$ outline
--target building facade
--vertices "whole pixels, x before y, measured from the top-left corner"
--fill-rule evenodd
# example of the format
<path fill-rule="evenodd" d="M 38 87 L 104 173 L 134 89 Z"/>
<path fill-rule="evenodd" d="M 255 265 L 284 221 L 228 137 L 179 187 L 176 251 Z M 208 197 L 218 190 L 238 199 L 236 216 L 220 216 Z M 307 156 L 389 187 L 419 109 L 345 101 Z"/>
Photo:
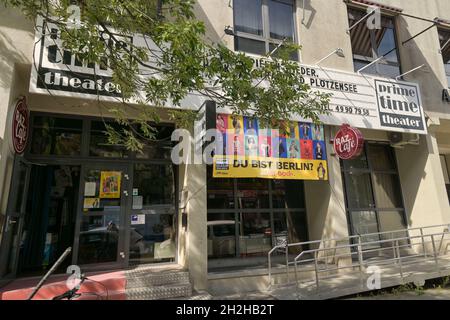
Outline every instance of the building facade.
<path fill-rule="evenodd" d="M 446 224 L 450 223 L 449 193 L 450 187 L 450 93 L 450 3 L 445 0 L 415 1 L 396 0 L 374 1 L 312 0 L 198 0 L 195 9 L 198 18 L 206 23 L 208 39 L 257 58 L 273 50 L 287 39 L 300 44 L 303 49 L 291 57 L 305 66 L 305 77 L 311 71 L 330 75 L 330 80 L 351 83 L 366 88 L 364 77 L 374 76 L 392 85 L 392 95 L 384 95 L 386 105 L 405 81 L 419 86 L 420 92 L 419 103 L 423 109 L 424 127 L 420 134 L 391 120 L 392 129 L 373 125 L 370 114 L 357 114 L 358 106 L 370 103 L 348 92 L 336 119 L 324 121 L 323 139 L 326 152 L 328 179 L 323 181 L 246 178 L 215 178 L 211 167 L 204 164 L 173 165 L 170 159 L 170 136 L 174 127 L 164 109 L 157 110 L 163 120 L 158 127 L 158 140 L 146 146 L 143 154 L 130 153 L 122 146 L 109 146 L 103 133 L 111 113 L 94 99 L 38 93 L 31 88 L 36 61 L 34 22 L 28 21 L 18 12 L 8 9 L 0 10 L 0 131 L 2 140 L 0 168 L 0 221 L 1 225 L 0 278 L 39 274 L 59 256 L 66 247 L 73 247 L 71 259 L 66 264 L 77 264 L 88 270 L 126 268 L 141 264 L 179 264 L 188 269 L 195 288 L 220 292 L 264 289 L 267 285 L 267 254 L 280 238 L 290 243 L 347 237 L 351 235 Z M 365 142 L 361 155 L 354 160 L 340 160 L 333 150 L 333 138 L 347 117 L 350 124 L 361 129 Z M 23 156 L 15 155 L 11 148 L 13 115 L 16 101 L 24 95 L 30 111 L 29 140 Z M 379 7 L 381 15 L 375 28 L 369 28 L 366 16 L 372 6 Z M 71 82 L 55 75 L 52 82 Z M 132 117 L 139 116 L 131 109 L 126 111 Z"/>

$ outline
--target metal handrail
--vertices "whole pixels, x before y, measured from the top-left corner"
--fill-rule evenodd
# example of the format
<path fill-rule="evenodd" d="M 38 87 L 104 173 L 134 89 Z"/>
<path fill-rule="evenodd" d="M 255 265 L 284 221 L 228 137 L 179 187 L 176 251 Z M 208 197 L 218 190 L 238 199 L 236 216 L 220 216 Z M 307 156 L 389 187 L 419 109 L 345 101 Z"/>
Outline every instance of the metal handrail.
<path fill-rule="evenodd" d="M 269 287 L 272 285 L 272 261 L 271 256 L 276 250 L 283 249 L 285 250 L 285 254 L 286 276 L 289 283 L 289 264 L 296 264 L 296 259 L 306 253 L 315 253 L 317 249 L 303 251 L 294 260 L 294 262 L 289 262 L 289 257 L 288 250 L 290 247 L 307 246 L 314 244 L 319 244 L 319 248 L 325 246 L 326 243 L 333 242 L 337 242 L 335 243 L 346 241 L 351 244 L 352 240 L 358 239 L 358 244 L 352 244 L 349 248 L 361 246 L 366 246 L 372 244 L 381 244 L 387 242 L 392 242 L 394 240 L 394 234 L 399 233 L 407 233 L 407 236 L 402 238 L 396 238 L 399 239 L 408 240 L 409 243 L 411 239 L 422 238 L 422 250 L 426 256 L 425 242 L 424 244 L 424 237 L 429 236 L 428 234 L 424 234 L 424 230 L 435 228 L 440 228 L 444 227 L 444 234 L 438 234 L 442 236 L 439 247 L 440 251 L 443 244 L 443 239 L 445 235 L 445 231 L 450 229 L 450 224 L 442 224 L 440 225 L 436 225 L 421 227 L 409 228 L 357 235 L 351 235 L 346 237 L 317 240 L 293 243 L 287 243 L 275 246 L 268 252 L 268 265 Z M 320 251 L 337 250 L 345 248 L 348 248 L 348 245 L 339 245 L 337 246 L 333 246 Z M 380 240 L 366 242 L 360 240 L 364 238 L 377 235 Z M 421 235 L 411 237 L 409 232 L 419 230 Z M 390 234 L 393 238 L 382 240 L 380 239 L 382 235 L 385 235 Z M 395 248 L 379 248 L 374 250 L 375 251 L 393 249 L 395 255 Z M 326 264 L 328 264 L 329 255 L 325 257 Z M 336 259 L 337 255 L 335 254 L 331 256 Z M 314 259 L 310 259 L 312 262 Z"/>
<path fill-rule="evenodd" d="M 441 236 L 441 244 L 446 235 L 450 235 L 450 233 L 447 229 L 445 232 L 424 235 L 403 237 L 392 239 L 367 242 L 363 244 L 378 244 L 390 242 L 396 244 L 391 247 L 385 248 L 379 248 L 379 250 L 390 249 L 395 249 L 395 255 L 393 259 L 385 259 L 384 262 L 389 261 L 396 261 L 399 267 L 400 276 L 403 280 L 403 273 L 402 258 L 400 250 L 400 248 L 406 247 L 410 248 L 415 245 L 423 245 L 425 242 L 413 244 L 408 241 L 408 244 L 400 245 L 400 241 L 411 240 L 418 238 L 424 239 L 425 237 L 429 237 L 433 248 L 433 255 L 436 267 L 439 270 L 438 256 L 440 251 L 436 250 L 436 236 Z M 357 244 L 351 244 L 338 246 L 340 249 L 347 248 L 351 248 L 357 246 L 358 250 L 358 265 L 353 264 L 342 267 L 337 266 L 337 267 L 331 269 L 327 268 L 321 271 L 318 267 L 318 261 L 317 257 L 319 252 L 333 249 L 335 248 L 324 248 L 302 251 L 294 260 L 294 265 L 296 284 L 299 285 L 298 272 L 298 263 L 302 256 L 309 253 L 314 253 L 314 267 L 316 286 L 319 289 L 319 273 L 324 272 L 336 271 L 338 270 L 359 267 L 360 271 L 361 284 L 363 279 L 362 274 L 362 270 L 364 262 L 362 258 L 363 256 L 364 250 L 362 250 L 362 243 L 360 242 Z M 403 259 L 422 256 L 426 258 L 426 255 L 421 255 L 417 254 L 415 255 L 403 257 Z M 351 251 L 349 253 L 337 255 L 340 256 L 351 256 L 355 254 L 355 252 Z M 365 250 L 366 253 L 375 250 Z M 311 261 L 311 259 L 302 261 Z"/>

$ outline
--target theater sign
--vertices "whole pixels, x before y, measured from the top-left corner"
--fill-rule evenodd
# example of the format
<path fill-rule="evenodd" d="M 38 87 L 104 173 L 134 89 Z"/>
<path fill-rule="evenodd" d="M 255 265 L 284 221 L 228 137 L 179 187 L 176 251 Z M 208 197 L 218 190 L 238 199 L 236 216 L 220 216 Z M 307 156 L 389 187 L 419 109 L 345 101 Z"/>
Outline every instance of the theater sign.
<path fill-rule="evenodd" d="M 311 90 L 315 90 L 332 95 L 330 101 L 328 115 L 322 115 L 321 119 L 324 124 L 340 126 L 345 123 L 357 128 L 425 134 L 427 130 L 419 86 L 416 84 L 387 78 L 375 77 L 370 75 L 331 69 L 314 66 L 301 65 L 301 75 L 304 82 L 310 86 Z M 264 59 L 253 57 L 255 68 L 264 63 Z M 308 120 L 294 117 L 293 120 L 303 121 Z"/>
<path fill-rule="evenodd" d="M 323 124 L 340 126 L 345 123 L 353 127 L 358 128 L 426 134 L 427 130 L 419 86 L 415 84 L 386 78 L 373 77 L 369 75 L 330 69 L 314 66 L 301 65 L 301 79 L 314 90 L 332 94 L 328 108 L 329 114 L 320 116 Z M 121 97 L 120 87 L 113 83 L 111 70 L 98 65 L 83 64 L 73 55 L 62 47 L 57 26 L 38 17 L 36 31 L 36 45 L 30 87 L 31 93 L 48 94 L 80 98 L 97 99 L 112 101 L 119 101 Z M 192 94 L 187 98 L 187 102 L 181 108 L 196 109 L 202 105 L 206 97 Z M 256 68 L 264 63 L 264 59 L 252 56 Z M 138 45 L 143 42 L 142 37 L 136 36 L 132 40 L 134 44 Z M 307 122 L 310 120 L 292 116 L 292 121 Z M 227 109 L 219 111 L 227 114 Z"/>

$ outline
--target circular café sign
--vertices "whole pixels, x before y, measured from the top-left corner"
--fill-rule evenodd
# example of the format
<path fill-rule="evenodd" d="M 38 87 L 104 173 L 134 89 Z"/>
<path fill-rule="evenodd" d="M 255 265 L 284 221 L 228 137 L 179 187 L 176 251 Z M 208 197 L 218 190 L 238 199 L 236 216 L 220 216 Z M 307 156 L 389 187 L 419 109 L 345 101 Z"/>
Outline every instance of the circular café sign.
<path fill-rule="evenodd" d="M 12 143 L 13 151 L 17 154 L 22 154 L 26 147 L 29 134 L 29 114 L 28 109 L 25 98 L 20 98 L 16 104 L 13 115 L 12 124 Z"/>
<path fill-rule="evenodd" d="M 357 157 L 361 154 L 363 147 L 364 143 L 364 139 L 361 133 L 358 129 L 354 128 L 347 124 L 344 124 L 337 133 L 334 140 L 334 149 L 339 158 L 346 160 L 352 159 Z"/>

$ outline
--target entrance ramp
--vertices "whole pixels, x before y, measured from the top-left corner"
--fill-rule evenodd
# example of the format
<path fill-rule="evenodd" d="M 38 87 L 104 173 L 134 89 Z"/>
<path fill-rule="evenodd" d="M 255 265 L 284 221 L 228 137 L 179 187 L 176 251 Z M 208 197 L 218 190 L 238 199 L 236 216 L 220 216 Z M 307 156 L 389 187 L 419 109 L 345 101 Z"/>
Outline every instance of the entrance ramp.
<path fill-rule="evenodd" d="M 449 250 L 450 238 L 449 225 L 439 225 L 352 236 L 341 239 L 331 239 L 290 244 L 286 243 L 274 247 L 268 254 L 268 271 L 269 281 L 268 292 L 277 299 L 330 299 L 411 283 L 421 286 L 426 280 L 450 276 L 450 254 Z M 280 282 L 280 277 L 274 277 L 273 262 L 275 255 L 284 256 L 285 260 L 284 266 L 285 272 L 284 280 Z M 297 247 L 298 255 L 291 254 Z M 277 271 L 281 269 L 278 263 Z"/>

